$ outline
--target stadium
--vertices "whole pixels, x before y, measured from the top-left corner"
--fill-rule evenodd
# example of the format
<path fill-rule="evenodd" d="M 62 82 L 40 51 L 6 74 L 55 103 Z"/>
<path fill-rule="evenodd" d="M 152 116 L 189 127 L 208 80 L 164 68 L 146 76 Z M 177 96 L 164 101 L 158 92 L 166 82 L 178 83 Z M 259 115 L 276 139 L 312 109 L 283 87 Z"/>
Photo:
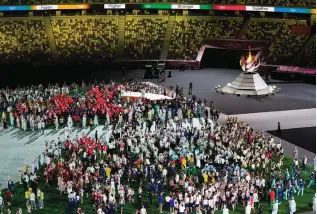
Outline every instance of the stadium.
<path fill-rule="evenodd" d="M 316 159 L 316 2 L 311 0 L 120 0 L 0 0 L 0 68 L 2 73 L 0 85 L 0 213 L 98 213 L 137 213 L 141 214 L 168 213 L 172 214 L 283 213 L 315 213 L 316 207 Z"/>

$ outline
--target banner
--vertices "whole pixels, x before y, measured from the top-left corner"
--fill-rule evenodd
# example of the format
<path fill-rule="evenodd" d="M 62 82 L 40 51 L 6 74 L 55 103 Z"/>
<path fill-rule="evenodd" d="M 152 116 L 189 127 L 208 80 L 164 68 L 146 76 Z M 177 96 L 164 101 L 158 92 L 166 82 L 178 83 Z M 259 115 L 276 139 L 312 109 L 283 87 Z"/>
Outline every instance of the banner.
<path fill-rule="evenodd" d="M 246 6 L 246 11 L 254 11 L 269 12 L 274 12 L 274 7 L 270 7 L 254 6 Z"/>
<path fill-rule="evenodd" d="M 105 4 L 104 7 L 106 9 L 125 9 L 126 8 L 125 4 Z"/>
<path fill-rule="evenodd" d="M 38 6 L 35 6 L 35 10 L 57 10 L 58 9 L 58 5 L 42 5 Z"/>
<path fill-rule="evenodd" d="M 75 5 L 41 5 L 23 6 L 0 6 L 0 11 L 23 11 L 40 10 L 59 10 L 78 9 L 89 9 L 91 5 L 87 4 L 77 4 Z"/>
<path fill-rule="evenodd" d="M 275 7 L 254 6 L 236 5 L 221 5 L 203 4 L 199 5 L 181 4 L 104 4 L 102 8 L 102 4 L 62 4 L 60 5 L 33 5 L 23 6 L 19 5 L 5 6 L 0 6 L 0 11 L 26 11 L 37 10 L 41 11 L 48 10 L 74 10 L 91 9 L 89 8 L 97 9 L 141 9 L 176 10 L 209 10 L 232 11 L 253 11 L 268 12 L 291 13 L 316 14 L 316 9 L 302 8 Z"/>
<path fill-rule="evenodd" d="M 172 9 L 189 10 L 210 10 L 212 9 L 212 5 L 211 4 L 199 5 L 193 5 L 175 4 L 143 4 L 140 6 L 134 5 L 136 4 L 132 4 L 128 6 L 130 7 L 128 8 L 134 8 L 138 7 L 142 9 Z"/>
<path fill-rule="evenodd" d="M 240 5 L 214 5 L 213 8 L 215 10 L 224 10 L 239 11 L 246 11 L 246 6 Z"/>
<path fill-rule="evenodd" d="M 187 10 L 196 9 L 200 9 L 200 5 L 185 5 L 181 4 L 175 5 L 177 4 L 172 4 L 171 7 L 171 9 L 176 9 Z"/>
<path fill-rule="evenodd" d="M 143 9 L 171 9 L 171 4 L 141 4 L 140 8 Z M 131 8 L 135 5 L 131 4 Z"/>
<path fill-rule="evenodd" d="M 274 7 L 274 12 L 289 13 L 311 13 L 311 10 L 307 8 L 294 8 L 278 7 Z"/>
<path fill-rule="evenodd" d="M 0 11 L 27 11 L 32 10 L 32 7 L 34 6 L 0 6 Z M 35 9 L 35 6 L 34 7 Z"/>
<path fill-rule="evenodd" d="M 77 4 L 75 5 L 58 5 L 58 9 L 61 10 L 76 9 L 89 9 L 90 7 L 90 5 L 88 4 Z"/>

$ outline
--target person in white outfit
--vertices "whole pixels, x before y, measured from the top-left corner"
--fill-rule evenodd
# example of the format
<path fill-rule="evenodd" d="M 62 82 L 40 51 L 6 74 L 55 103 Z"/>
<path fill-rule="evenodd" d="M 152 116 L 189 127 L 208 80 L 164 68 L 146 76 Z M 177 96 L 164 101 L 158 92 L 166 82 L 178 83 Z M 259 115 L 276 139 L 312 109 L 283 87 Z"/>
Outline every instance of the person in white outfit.
<path fill-rule="evenodd" d="M 73 125 L 73 120 L 71 116 L 69 114 L 68 118 L 67 125 L 69 129 L 72 129 Z"/>
<path fill-rule="evenodd" d="M 249 202 L 245 209 L 245 214 L 251 214 L 251 208 L 252 208 L 250 204 Z"/>
<path fill-rule="evenodd" d="M 272 210 L 272 214 L 277 214 L 278 212 L 278 200 L 276 200 L 273 205 Z"/>
<path fill-rule="evenodd" d="M 225 204 L 223 210 L 222 214 L 229 214 L 229 210 L 226 206 Z"/>
<path fill-rule="evenodd" d="M 87 124 L 87 116 L 88 115 L 84 114 L 82 120 L 82 128 L 85 129 Z"/>
<path fill-rule="evenodd" d="M 59 120 L 57 115 L 55 115 L 54 124 L 55 122 L 55 130 L 58 130 L 59 128 Z"/>
<path fill-rule="evenodd" d="M 144 206 L 143 207 L 140 211 L 141 214 L 147 214 L 147 211 Z"/>
<path fill-rule="evenodd" d="M 94 125 L 95 127 L 99 126 L 98 118 L 97 114 L 95 114 L 94 119 Z"/>
<path fill-rule="evenodd" d="M 296 212 L 296 203 L 293 197 L 289 200 L 289 213 L 292 214 Z"/>

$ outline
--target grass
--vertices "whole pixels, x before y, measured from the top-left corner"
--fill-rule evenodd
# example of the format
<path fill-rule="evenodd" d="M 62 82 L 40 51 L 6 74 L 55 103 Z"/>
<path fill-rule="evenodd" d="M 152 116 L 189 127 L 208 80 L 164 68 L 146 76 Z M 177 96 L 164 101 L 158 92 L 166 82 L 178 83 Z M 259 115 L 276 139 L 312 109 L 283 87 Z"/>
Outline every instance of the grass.
<path fill-rule="evenodd" d="M 44 187 L 44 183 L 41 179 L 39 182 L 39 187 L 43 187 L 45 196 L 44 203 L 45 207 L 31 212 L 38 214 L 57 214 L 67 213 L 68 205 L 68 200 L 66 195 L 60 195 L 58 190 L 57 190 L 55 182 L 49 187 Z M 308 181 L 309 177 L 302 172 L 302 178 L 306 181 L 305 187 L 304 196 L 295 196 L 295 200 L 297 205 L 297 213 L 301 213 L 311 211 L 312 204 L 312 200 L 315 193 L 315 188 L 306 188 L 309 182 Z M 24 190 L 22 185 L 15 184 L 15 191 L 13 195 L 12 202 L 12 213 L 15 213 L 18 209 L 20 207 L 24 209 L 24 213 L 26 213 L 24 202 Z M 84 209 L 86 214 L 92 214 L 96 212 L 92 208 L 93 203 L 90 198 L 84 200 L 84 203 L 79 205 L 80 207 Z M 150 205 L 148 211 L 149 214 L 154 214 L 158 213 L 157 207 L 158 207 L 157 199 L 154 195 L 153 200 L 153 204 Z M 126 204 L 124 208 L 124 213 L 135 213 L 136 209 L 136 204 L 128 203 L 126 200 Z M 288 213 L 288 201 L 284 201 L 279 205 L 279 209 L 278 213 L 284 214 Z M 267 201 L 261 201 L 263 208 L 264 213 L 271 213 L 269 205 Z M 285 158 L 284 162 L 283 171 L 291 166 L 292 162 L 291 158 Z M 231 209 L 229 206 L 230 214 L 236 214 L 245 212 L 240 203 L 234 213 Z M 146 191 L 145 185 L 143 185 L 143 193 L 142 198 L 147 200 L 149 203 L 149 197 Z M 2 196 L 5 200 L 4 194 L 6 190 L 2 191 Z M 218 214 L 222 213 L 222 211 L 217 211 L 214 213 Z M 120 213 L 119 207 L 115 213 Z M 137 188 L 136 184 L 132 184 L 133 187 Z M 308 173 L 313 169 L 308 168 Z M 168 213 L 165 209 L 164 213 Z M 38 174 L 41 174 L 42 169 Z"/>

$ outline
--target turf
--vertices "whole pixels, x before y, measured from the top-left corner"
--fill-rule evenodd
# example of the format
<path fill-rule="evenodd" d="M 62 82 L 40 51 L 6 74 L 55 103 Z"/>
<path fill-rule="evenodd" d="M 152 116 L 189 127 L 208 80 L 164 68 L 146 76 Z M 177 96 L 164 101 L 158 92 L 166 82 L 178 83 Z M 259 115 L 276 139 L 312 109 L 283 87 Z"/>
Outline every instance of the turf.
<path fill-rule="evenodd" d="M 56 187 L 55 183 L 48 187 L 46 187 L 40 179 L 39 183 L 40 183 L 39 187 L 43 187 L 44 192 L 45 196 L 44 203 L 45 207 L 32 212 L 32 213 L 43 214 L 51 214 L 68 213 L 68 200 L 66 195 L 60 195 Z M 305 185 L 304 196 L 295 196 L 295 199 L 297 207 L 297 213 L 301 213 L 311 211 L 313 197 L 316 191 L 315 188 L 306 188 L 308 181 L 308 175 L 305 175 L 302 171 L 302 176 L 306 183 Z M 15 189 L 12 200 L 12 208 L 13 214 L 20 207 L 24 208 L 23 213 L 26 213 L 24 202 L 24 190 L 22 185 L 16 184 Z M 78 206 L 84 209 L 86 214 L 92 214 L 96 212 L 92 208 L 93 203 L 90 198 L 84 200 L 84 203 Z M 158 205 L 156 197 L 153 197 L 153 204 L 149 204 L 148 214 L 154 214 L 159 213 L 157 209 Z M 123 213 L 136 213 L 136 204 L 126 202 Z M 279 206 L 278 214 L 288 213 L 288 201 L 283 201 Z M 263 208 L 264 214 L 271 213 L 269 205 L 267 201 L 261 201 Z M 234 213 L 229 206 L 230 214 L 245 213 L 244 209 L 240 203 Z M 293 161 L 289 158 L 285 158 L 283 168 L 283 170 L 290 167 Z M 149 198 L 144 184 L 142 198 L 149 202 Z M 2 190 L 2 197 L 5 198 L 4 196 L 5 190 Z M 214 213 L 219 214 L 223 212 L 218 210 Z M 117 209 L 116 213 L 120 213 L 120 209 Z M 309 168 L 307 172 L 309 172 L 313 169 Z M 166 209 L 163 213 L 168 213 Z M 136 187 L 136 183 L 132 186 Z M 40 170 L 39 174 L 43 173 Z"/>

